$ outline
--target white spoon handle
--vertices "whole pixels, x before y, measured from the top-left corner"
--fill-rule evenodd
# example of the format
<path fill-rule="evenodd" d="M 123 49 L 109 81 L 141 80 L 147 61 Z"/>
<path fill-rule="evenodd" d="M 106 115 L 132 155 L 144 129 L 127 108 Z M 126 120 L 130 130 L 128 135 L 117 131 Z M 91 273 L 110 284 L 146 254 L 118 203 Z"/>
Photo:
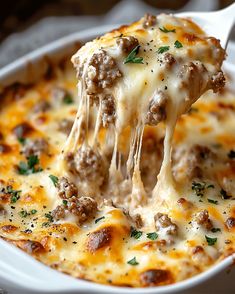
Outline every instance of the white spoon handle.
<path fill-rule="evenodd" d="M 196 22 L 208 35 L 213 36 L 219 39 L 220 39 L 222 47 L 226 47 L 230 33 L 235 21 L 235 3 L 232 4 L 224 9 L 212 12 L 186 12 L 177 14 L 177 16 L 182 17 L 187 17 L 192 18 L 192 20 Z"/>

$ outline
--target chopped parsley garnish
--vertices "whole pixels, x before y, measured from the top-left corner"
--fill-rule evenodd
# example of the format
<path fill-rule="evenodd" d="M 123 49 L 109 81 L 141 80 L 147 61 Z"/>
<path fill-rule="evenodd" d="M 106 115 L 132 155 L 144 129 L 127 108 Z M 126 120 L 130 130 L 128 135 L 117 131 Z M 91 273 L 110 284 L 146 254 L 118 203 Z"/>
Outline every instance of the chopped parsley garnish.
<path fill-rule="evenodd" d="M 202 182 L 201 184 L 201 182 L 197 182 L 193 181 L 192 184 L 192 186 L 191 187 L 193 191 L 194 191 L 197 196 L 201 197 L 205 194 L 204 193 L 206 187 L 206 183 Z"/>
<path fill-rule="evenodd" d="M 163 26 L 164 27 L 159 27 L 159 30 L 165 33 L 170 33 L 171 32 L 175 33 L 177 31 L 174 29 L 169 30 L 167 29 Z"/>
<path fill-rule="evenodd" d="M 23 175 L 27 175 L 40 172 L 43 170 L 41 167 L 37 167 L 35 166 L 39 164 L 39 160 L 37 155 L 32 155 L 27 158 L 27 162 L 20 161 L 22 162 L 19 163 L 18 170 L 19 174 Z"/>
<path fill-rule="evenodd" d="M 183 47 L 182 43 L 177 40 L 176 40 L 174 44 L 174 47 L 177 48 L 182 48 Z"/>
<path fill-rule="evenodd" d="M 68 202 L 67 200 L 63 200 L 62 202 L 64 206 L 67 206 Z"/>
<path fill-rule="evenodd" d="M 95 220 L 95 224 L 102 220 L 103 219 L 105 219 L 105 216 L 101 216 L 103 217 L 98 218 Z"/>
<path fill-rule="evenodd" d="M 218 203 L 218 201 L 216 200 L 211 199 L 207 199 L 209 203 L 211 203 L 217 205 Z"/>
<path fill-rule="evenodd" d="M 205 235 L 206 240 L 209 246 L 211 246 L 215 245 L 216 241 L 217 243 L 217 238 L 212 238 Z"/>
<path fill-rule="evenodd" d="M 157 51 L 158 54 L 161 54 L 169 50 L 170 48 L 170 46 L 161 46 L 163 47 L 159 47 Z"/>
<path fill-rule="evenodd" d="M 138 265 L 139 264 L 136 259 L 136 257 L 133 258 L 127 262 L 129 264 L 133 266 Z"/>
<path fill-rule="evenodd" d="M 205 190 L 210 188 L 214 188 L 214 185 L 212 184 L 207 185 L 205 182 L 197 182 L 193 181 L 192 184 L 191 189 L 192 187 L 192 189 L 198 197 L 203 197 L 204 195 Z M 208 202 L 210 202 L 209 199 Z"/>
<path fill-rule="evenodd" d="M 142 236 L 143 232 L 141 231 L 137 231 L 135 228 L 131 227 L 131 237 L 136 238 L 134 239 L 138 239 Z"/>
<path fill-rule="evenodd" d="M 147 233 L 147 238 L 152 240 L 156 240 L 158 238 L 158 234 L 155 232 L 151 232 L 153 233 Z"/>
<path fill-rule="evenodd" d="M 30 215 L 27 211 L 22 209 L 19 213 L 19 214 L 22 218 L 26 218 L 29 214 Z"/>
<path fill-rule="evenodd" d="M 232 196 L 227 194 L 227 193 L 223 188 L 222 190 L 221 188 L 220 193 L 222 197 L 222 199 L 226 200 L 231 198 Z"/>
<path fill-rule="evenodd" d="M 143 64 L 143 57 L 136 57 L 136 55 L 137 55 L 139 51 L 140 45 L 137 45 L 128 55 L 124 60 L 124 64 L 128 63 L 132 63 Z"/>
<path fill-rule="evenodd" d="M 228 154 L 228 157 L 231 159 L 235 159 L 235 150 L 230 150 Z"/>
<path fill-rule="evenodd" d="M 53 218 L 51 214 L 52 213 L 45 213 L 45 217 L 47 218 L 49 222 L 53 222 Z"/>
<path fill-rule="evenodd" d="M 37 210 L 36 209 L 32 209 L 30 213 L 33 214 L 33 215 L 37 213 Z"/>
<path fill-rule="evenodd" d="M 44 222 L 43 224 L 42 222 L 42 227 L 49 227 L 50 226 L 50 222 Z"/>
<path fill-rule="evenodd" d="M 12 204 L 13 203 L 16 203 L 20 198 L 20 196 L 21 190 L 16 190 L 12 189 L 12 186 L 7 186 L 6 189 L 7 194 L 10 194 L 11 196 L 10 200 Z"/>
<path fill-rule="evenodd" d="M 55 187 L 57 186 L 59 178 L 58 180 L 58 177 L 55 176 L 51 174 L 50 176 L 49 174 L 49 177 L 53 183 Z"/>
<path fill-rule="evenodd" d="M 17 139 L 20 144 L 24 145 L 26 142 L 26 138 L 22 137 L 18 137 Z"/>
<path fill-rule="evenodd" d="M 219 228 L 213 228 L 212 227 L 211 232 L 216 233 L 217 232 L 221 232 L 221 229 Z"/>
<path fill-rule="evenodd" d="M 74 103 L 74 101 L 72 97 L 69 93 L 65 93 L 67 94 L 63 97 L 63 103 L 65 104 L 69 104 L 67 105 Z"/>

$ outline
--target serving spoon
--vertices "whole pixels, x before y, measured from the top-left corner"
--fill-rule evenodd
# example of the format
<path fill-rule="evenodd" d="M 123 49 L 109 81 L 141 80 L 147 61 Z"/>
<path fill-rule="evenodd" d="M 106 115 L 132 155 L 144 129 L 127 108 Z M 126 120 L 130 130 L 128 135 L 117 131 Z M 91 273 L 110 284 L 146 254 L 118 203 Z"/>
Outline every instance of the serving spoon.
<path fill-rule="evenodd" d="M 234 3 L 229 6 L 221 10 L 209 12 L 184 12 L 175 14 L 176 16 L 181 17 L 190 18 L 202 28 L 208 36 L 212 36 L 215 37 L 220 40 L 221 46 L 226 49 L 228 41 L 233 25 L 235 21 L 235 3 Z"/>

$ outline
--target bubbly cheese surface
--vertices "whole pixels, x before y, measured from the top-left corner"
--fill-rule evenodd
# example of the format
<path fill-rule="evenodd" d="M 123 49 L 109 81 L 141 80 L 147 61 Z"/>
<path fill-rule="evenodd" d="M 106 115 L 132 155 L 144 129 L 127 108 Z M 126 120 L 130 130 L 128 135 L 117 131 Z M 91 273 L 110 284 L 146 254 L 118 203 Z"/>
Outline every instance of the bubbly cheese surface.
<path fill-rule="evenodd" d="M 191 107 L 192 103 L 205 91 L 210 88 L 216 89 L 217 82 L 213 83 L 220 68 L 224 53 L 216 40 L 209 38 L 192 22 L 163 15 L 156 18 L 146 18 L 130 26 L 123 27 L 85 45 L 72 59 L 80 70 L 78 89 L 83 96 L 77 96 L 75 72 L 67 65 L 55 68 L 52 75 L 31 86 L 14 85 L 1 94 L 0 121 L 0 233 L 1 237 L 21 248 L 45 264 L 75 277 L 101 283 L 121 286 L 144 287 L 170 284 L 190 277 L 206 270 L 235 251 L 235 207 L 234 202 L 235 168 L 235 138 L 233 132 L 235 121 L 235 95 L 227 90 L 214 94 L 210 90 Z M 96 76 L 98 63 L 94 60 L 93 67 L 89 66 L 89 60 L 102 49 L 116 61 L 110 72 L 110 60 L 105 53 L 99 57 L 107 61 L 106 73 Z M 140 43 L 130 50 L 131 46 L 127 50 L 120 39 L 129 36 L 135 37 Z M 131 51 L 140 45 L 136 57 L 140 63 L 124 63 Z M 161 188 L 155 185 L 161 168 L 160 177 L 165 173 L 165 181 L 169 186 L 164 186 L 164 179 L 160 178 Z M 150 103 L 162 102 L 155 105 L 158 112 L 152 115 Z M 172 150 L 165 150 L 173 134 Z M 169 46 L 168 51 L 157 53 L 159 48 Z M 183 46 L 177 49 L 174 44 L 177 40 Z M 89 88 L 89 100 L 83 90 Z M 178 117 L 174 134 L 171 130 Z M 166 171 L 162 165 L 163 159 L 167 164 Z"/>

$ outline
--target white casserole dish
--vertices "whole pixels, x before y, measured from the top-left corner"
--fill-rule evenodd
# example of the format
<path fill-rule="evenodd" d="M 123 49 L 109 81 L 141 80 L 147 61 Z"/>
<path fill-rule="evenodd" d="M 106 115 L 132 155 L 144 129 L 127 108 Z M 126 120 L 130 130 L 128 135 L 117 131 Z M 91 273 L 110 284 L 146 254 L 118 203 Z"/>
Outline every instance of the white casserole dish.
<path fill-rule="evenodd" d="M 75 279 L 64 274 L 60 273 L 45 266 L 17 248 L 0 239 L 0 288 L 8 291 L 8 293 L 20 294 L 35 293 L 58 293 L 62 294 L 77 293 L 140 293 L 144 294 L 151 293 L 159 294 L 168 293 L 188 293 L 190 287 L 190 294 L 197 293 L 234 293 L 235 289 L 235 270 L 233 269 L 229 276 L 224 273 L 235 261 L 235 255 L 227 258 L 207 271 L 187 280 L 171 285 L 152 288 L 121 288 L 96 284 L 86 281 Z M 27 55 L 0 70 L 0 92 L 6 86 L 10 85 L 15 82 L 29 83 L 37 80 L 44 73 L 51 62 L 56 63 L 62 58 L 75 52 L 77 48 L 76 44 L 80 41 L 83 43 L 107 31 L 113 29 L 113 26 L 103 26 L 77 33 L 71 35 L 54 42 Z M 231 77 L 230 86 L 235 89 L 235 43 L 230 43 L 228 51 L 228 60 L 231 61 L 225 63 L 225 68 Z"/>

